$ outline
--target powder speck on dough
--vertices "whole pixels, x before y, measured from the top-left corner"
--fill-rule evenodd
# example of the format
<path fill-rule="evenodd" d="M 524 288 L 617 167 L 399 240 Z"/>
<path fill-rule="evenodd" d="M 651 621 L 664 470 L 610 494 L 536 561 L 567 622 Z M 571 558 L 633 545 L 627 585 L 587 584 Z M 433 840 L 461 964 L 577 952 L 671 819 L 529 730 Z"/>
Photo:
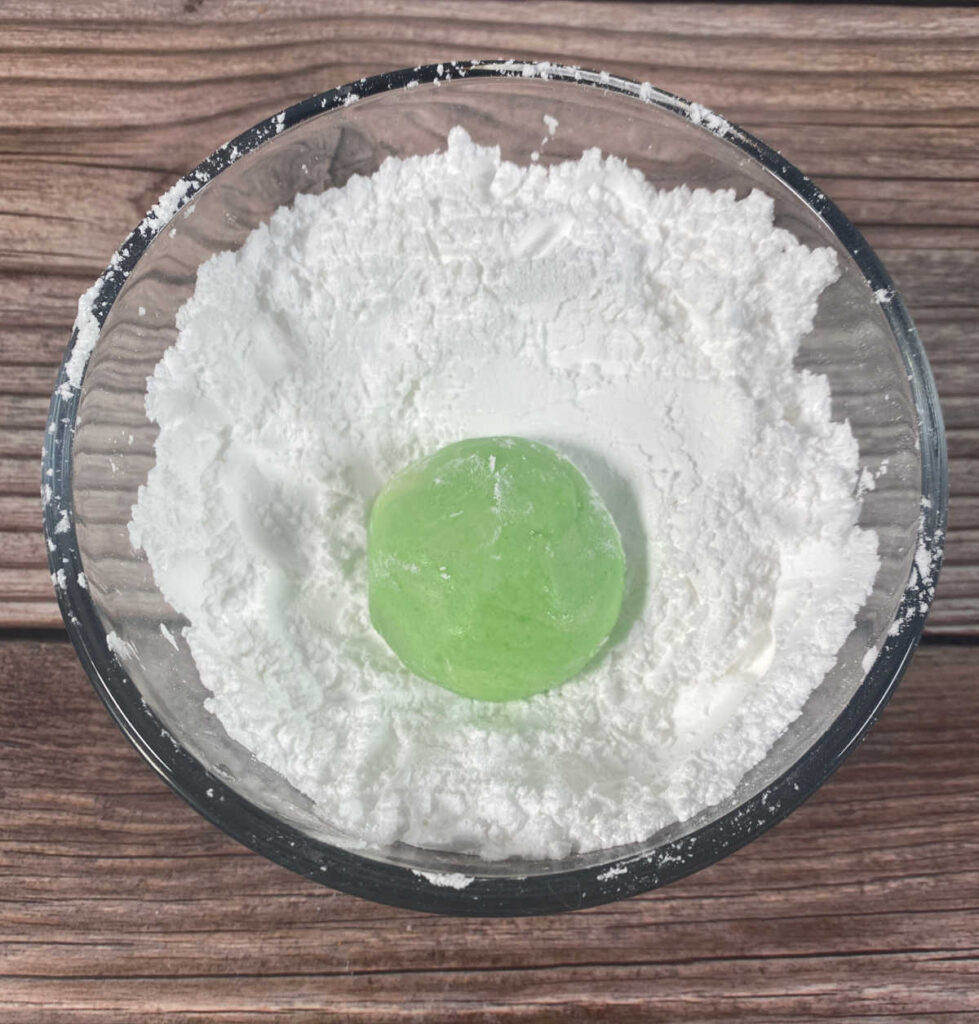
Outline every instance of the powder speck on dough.
<path fill-rule="evenodd" d="M 632 842 L 727 798 L 793 719 L 833 664 L 877 573 L 876 534 L 858 528 L 858 447 L 847 423 L 833 422 L 826 378 L 793 366 L 822 292 L 838 275 L 832 251 L 808 249 L 773 223 L 773 200 L 759 192 L 658 190 L 620 160 L 589 150 L 576 162 L 518 167 L 454 128 L 446 152 L 385 162 L 377 172 L 279 210 L 234 253 L 218 254 L 200 267 L 195 293 L 177 315 L 179 336 L 148 382 L 147 413 L 159 426 L 155 464 L 132 512 L 131 541 L 145 549 L 162 594 L 191 623 L 184 633 L 215 713 L 229 733 L 316 802 L 318 813 L 361 845 L 407 844 L 502 857 L 554 857 Z M 629 569 L 623 615 L 607 654 L 578 678 L 529 700 L 487 706 L 410 676 L 372 629 L 367 607 L 366 523 L 377 489 L 406 464 L 456 439 L 514 434 L 549 444 L 574 461 L 601 495 L 620 529 Z"/>

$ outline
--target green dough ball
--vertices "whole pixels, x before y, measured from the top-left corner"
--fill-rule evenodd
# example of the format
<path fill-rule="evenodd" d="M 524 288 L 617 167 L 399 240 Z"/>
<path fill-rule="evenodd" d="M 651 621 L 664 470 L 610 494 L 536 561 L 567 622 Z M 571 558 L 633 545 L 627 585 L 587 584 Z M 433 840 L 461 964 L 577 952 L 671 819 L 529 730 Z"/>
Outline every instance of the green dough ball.
<path fill-rule="evenodd" d="M 409 670 L 462 695 L 492 701 L 519 699 L 539 693 L 575 675 L 598 653 L 618 619 L 623 596 L 625 564 L 620 537 L 608 510 L 580 472 L 548 446 L 513 437 L 493 437 L 456 442 L 405 469 L 383 488 L 372 509 L 368 538 L 369 600 L 372 623 Z"/>

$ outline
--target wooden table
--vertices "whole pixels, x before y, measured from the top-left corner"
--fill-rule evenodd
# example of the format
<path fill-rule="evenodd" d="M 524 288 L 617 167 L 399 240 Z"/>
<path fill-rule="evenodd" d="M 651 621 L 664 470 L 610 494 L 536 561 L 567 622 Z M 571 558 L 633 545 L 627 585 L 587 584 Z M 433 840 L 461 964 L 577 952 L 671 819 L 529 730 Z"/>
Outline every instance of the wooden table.
<path fill-rule="evenodd" d="M 979 1020 L 979 484 L 979 11 L 936 8 L 777 6 L 728 7 L 558 2 L 504 3 L 240 0 L 91 0 L 84 4 L 8 0 L 0 9 L 0 1021 L 188 1021 L 792 1020 L 873 1021 Z M 325 890 L 255 856 L 208 825 L 163 786 L 126 743 L 96 699 L 62 634 L 39 535 L 39 452 L 50 390 L 79 295 L 157 194 L 227 137 L 302 96 L 387 68 L 488 54 L 558 58 L 647 80 L 715 108 L 778 147 L 841 204 L 881 254 L 909 302 L 933 363 L 947 420 L 953 499 L 945 569 L 925 642 L 891 706 L 859 752 L 808 805 L 746 850 L 667 890 L 568 917 L 491 921 L 453 920 L 394 910 Z"/>

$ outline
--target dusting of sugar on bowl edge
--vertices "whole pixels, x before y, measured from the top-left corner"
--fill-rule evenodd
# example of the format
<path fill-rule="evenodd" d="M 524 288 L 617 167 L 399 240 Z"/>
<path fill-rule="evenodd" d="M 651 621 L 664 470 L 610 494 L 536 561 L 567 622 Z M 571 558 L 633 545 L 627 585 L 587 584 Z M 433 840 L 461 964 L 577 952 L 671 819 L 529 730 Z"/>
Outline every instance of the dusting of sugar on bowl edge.
<path fill-rule="evenodd" d="M 475 877 L 455 872 L 432 872 L 415 869 L 411 869 L 413 874 L 424 879 L 433 886 L 461 890 L 467 888 L 475 881 Z"/>

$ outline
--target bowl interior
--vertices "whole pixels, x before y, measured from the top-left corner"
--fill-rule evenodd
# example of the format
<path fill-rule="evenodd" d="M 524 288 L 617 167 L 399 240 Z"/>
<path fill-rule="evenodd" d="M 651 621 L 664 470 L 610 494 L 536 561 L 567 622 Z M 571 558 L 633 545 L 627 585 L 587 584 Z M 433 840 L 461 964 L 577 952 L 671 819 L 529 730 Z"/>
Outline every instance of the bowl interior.
<path fill-rule="evenodd" d="M 197 267 L 216 252 L 239 247 L 254 228 L 297 195 L 342 185 L 353 174 L 371 174 L 386 157 L 429 153 L 444 146 L 448 129 L 462 124 L 477 142 L 501 146 L 504 157 L 521 164 L 574 159 L 591 146 L 624 158 L 662 189 L 680 186 L 735 189 L 740 196 L 759 186 L 775 199 L 778 222 L 810 246 L 829 245 L 838 252 L 842 276 L 821 298 L 817 322 L 800 355 L 799 364 L 829 377 L 836 418 L 849 420 L 860 447 L 862 465 L 874 473 L 885 472 L 864 499 L 861 523 L 878 531 L 881 563 L 875 587 L 833 669 L 796 720 L 732 798 L 631 848 L 601 851 L 562 861 L 486 863 L 461 855 L 399 846 L 356 851 L 373 860 L 422 869 L 518 878 L 602 864 L 661 845 L 709 824 L 761 791 L 795 763 L 843 710 L 865 677 L 864 656 L 884 640 L 905 590 L 918 534 L 922 473 L 915 402 L 906 367 L 885 314 L 853 259 L 829 228 L 794 192 L 745 151 L 668 110 L 611 91 L 538 78 L 464 78 L 374 94 L 302 121 L 241 157 L 210 182 L 153 239 L 112 307 L 84 379 L 73 446 L 72 482 L 78 547 L 91 596 L 104 627 L 132 646 L 124 667 L 169 734 L 211 772 L 251 803 L 314 840 L 351 849 L 350 840 L 318 817 L 312 803 L 233 740 L 203 705 L 207 695 L 179 629 L 186 623 L 161 597 L 144 556 L 131 549 L 127 528 L 131 509 L 154 461 L 155 428 L 143 411 L 146 379 L 176 337 L 175 314 L 194 289 Z M 560 127 L 549 138 L 543 115 L 555 117 Z M 176 650 L 159 631 L 162 622 L 177 639 Z"/>

